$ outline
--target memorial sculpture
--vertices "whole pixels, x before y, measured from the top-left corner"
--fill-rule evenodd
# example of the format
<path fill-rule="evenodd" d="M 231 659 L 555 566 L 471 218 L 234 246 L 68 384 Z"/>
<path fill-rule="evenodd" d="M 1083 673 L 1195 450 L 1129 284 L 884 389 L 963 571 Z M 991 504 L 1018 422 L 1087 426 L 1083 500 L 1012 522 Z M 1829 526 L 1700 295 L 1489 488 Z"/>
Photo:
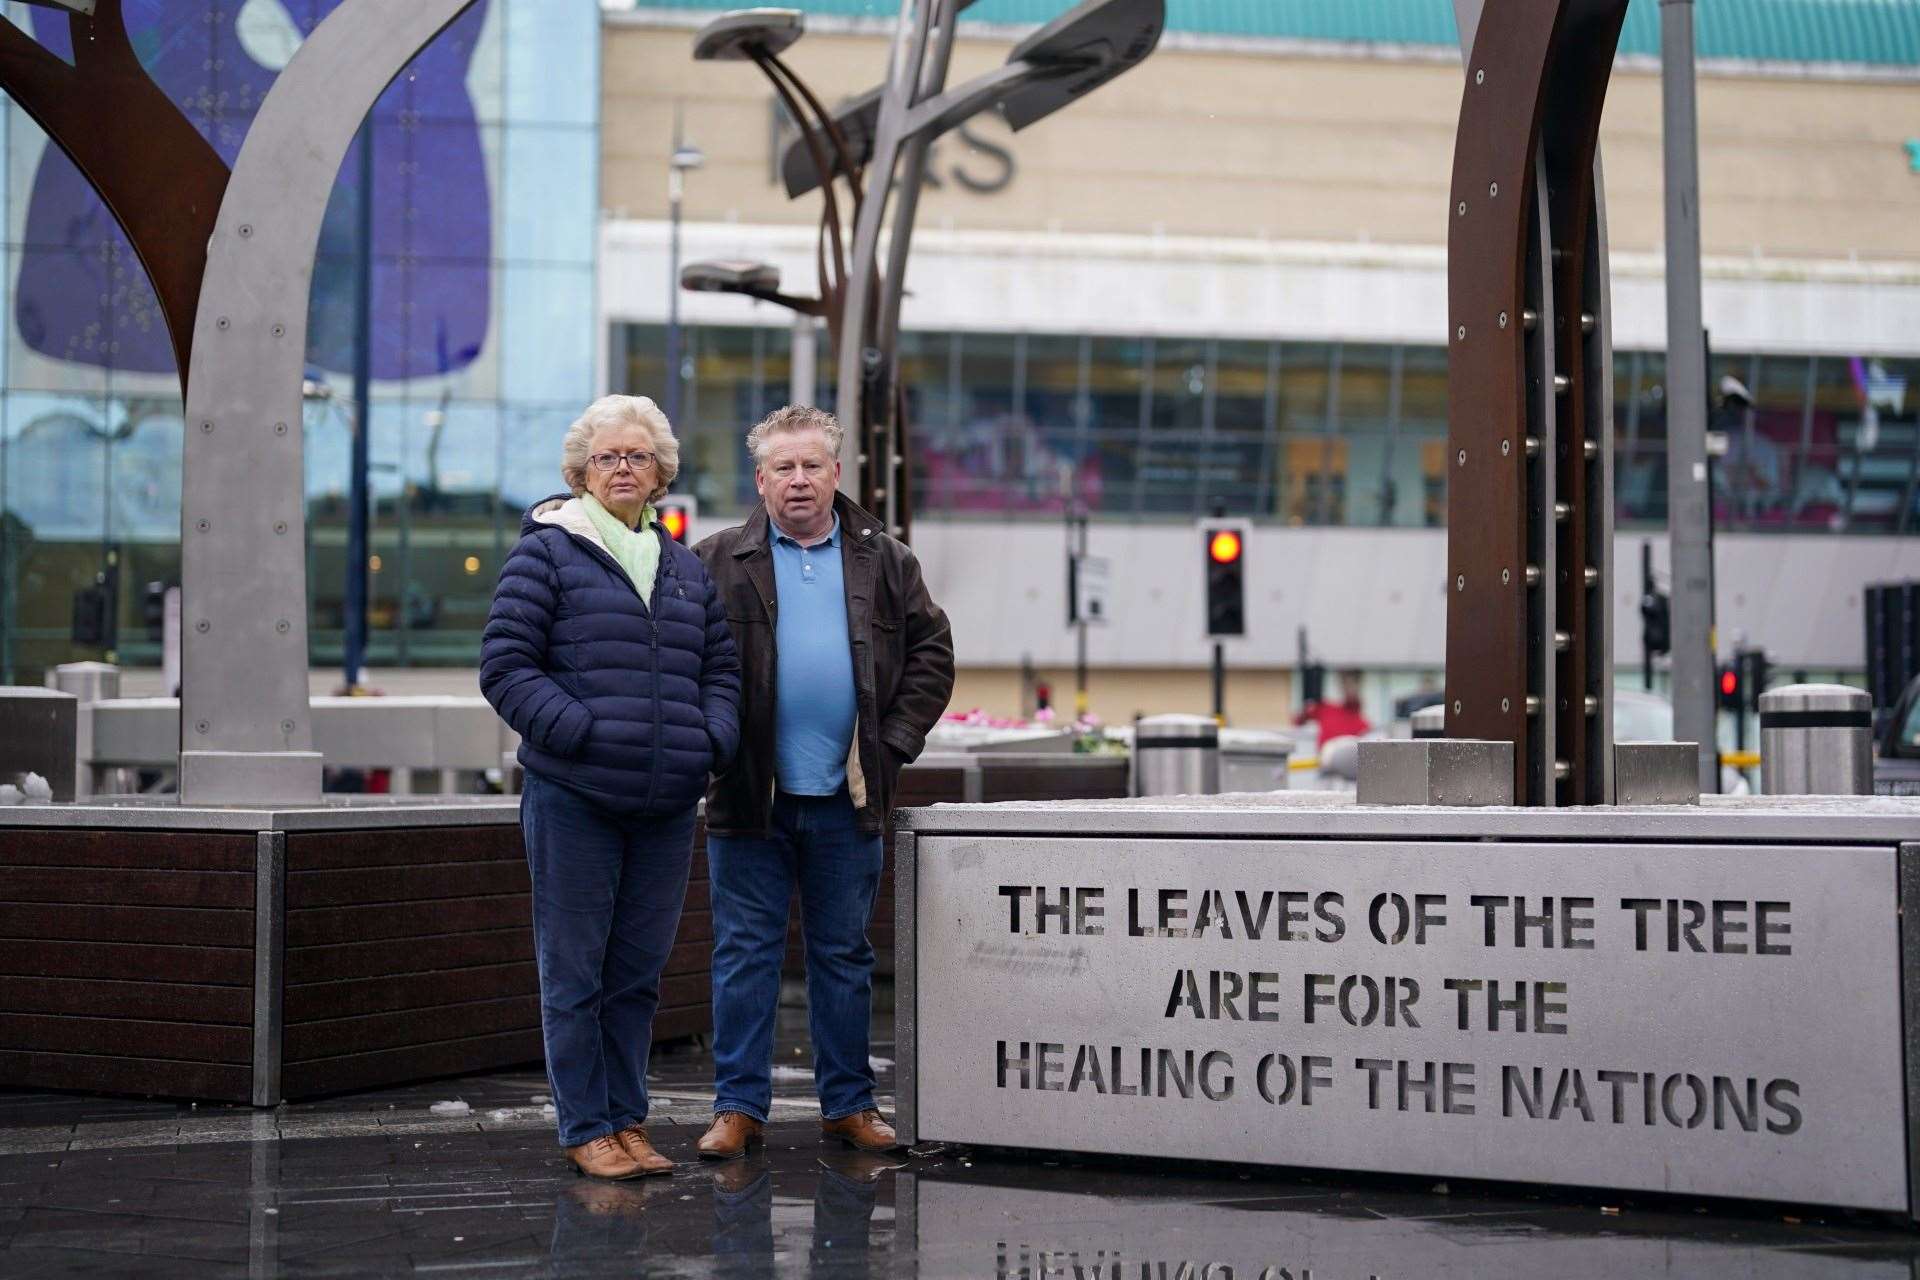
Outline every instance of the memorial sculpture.
<path fill-rule="evenodd" d="M 135 58 L 118 0 L 63 0 L 76 59 L 71 67 L 9 22 L 0 21 L 0 87 L 22 105 L 85 175 L 129 237 L 161 300 L 186 400 L 182 509 L 183 614 L 180 797 L 182 804 L 295 803 L 320 799 L 322 759 L 313 749 L 309 711 L 301 394 L 314 257 L 327 202 L 349 143 L 377 96 L 418 51 L 475 0 L 345 0 L 309 34 L 262 101 L 231 170 Z"/>
<path fill-rule="evenodd" d="M 837 419 L 848 428 L 842 452 L 843 475 L 861 506 L 882 516 L 894 537 L 909 537 L 911 448 L 898 370 L 898 337 L 907 263 L 931 142 L 983 111 L 996 108 L 1016 132 L 1036 123 L 1142 62 L 1156 47 L 1165 22 L 1165 0 L 1083 0 L 1015 46 L 1002 66 L 950 89 L 946 83 L 959 14 L 974 0 L 903 0 L 885 82 L 830 113 L 779 57 L 804 30 L 798 9 L 753 9 L 721 16 L 696 37 L 696 59 L 752 59 L 768 77 L 801 132 L 780 166 L 790 197 L 821 188 L 823 199 L 818 310 L 828 320 L 837 362 Z M 684 276 L 690 287 L 746 293 L 806 311 L 805 301 L 777 295 L 777 274 L 769 281 L 755 264 L 693 264 Z M 833 186 L 842 178 L 849 188 L 850 243 Z"/>

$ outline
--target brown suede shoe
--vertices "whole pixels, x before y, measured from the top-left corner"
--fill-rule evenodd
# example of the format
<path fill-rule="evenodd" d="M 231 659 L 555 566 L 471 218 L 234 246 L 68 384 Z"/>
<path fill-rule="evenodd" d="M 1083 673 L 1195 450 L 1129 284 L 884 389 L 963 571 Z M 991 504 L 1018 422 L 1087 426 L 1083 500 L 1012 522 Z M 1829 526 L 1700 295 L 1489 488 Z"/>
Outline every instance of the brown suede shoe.
<path fill-rule="evenodd" d="M 837 1138 L 854 1148 L 864 1151 L 888 1151 L 899 1146 L 895 1132 L 877 1109 L 869 1109 L 835 1120 L 822 1120 L 822 1137 Z"/>
<path fill-rule="evenodd" d="M 615 1134 L 615 1139 L 639 1167 L 639 1174 L 643 1176 L 666 1175 L 673 1171 L 675 1162 L 659 1153 L 650 1143 L 643 1127 L 632 1126 Z"/>
<path fill-rule="evenodd" d="M 622 1180 L 641 1175 L 643 1171 L 640 1165 L 614 1136 L 609 1134 L 594 1139 L 587 1143 L 566 1149 L 566 1155 L 574 1164 L 578 1173 L 608 1180 Z"/>
<path fill-rule="evenodd" d="M 750 1143 L 759 1140 L 762 1128 L 762 1123 L 740 1112 L 725 1111 L 717 1113 L 709 1129 L 696 1143 L 696 1151 L 703 1160 L 729 1160 L 745 1155 Z"/>

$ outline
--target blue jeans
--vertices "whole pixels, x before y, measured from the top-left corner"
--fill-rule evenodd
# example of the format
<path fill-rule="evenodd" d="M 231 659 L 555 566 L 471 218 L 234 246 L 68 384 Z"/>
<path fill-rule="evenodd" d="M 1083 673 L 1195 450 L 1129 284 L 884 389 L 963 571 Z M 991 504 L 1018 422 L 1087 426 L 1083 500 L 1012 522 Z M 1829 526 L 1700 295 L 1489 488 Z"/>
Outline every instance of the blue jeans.
<path fill-rule="evenodd" d="M 859 831 L 845 786 L 832 796 L 775 795 L 767 837 L 709 835 L 708 846 L 715 939 L 713 981 L 716 1112 L 736 1111 L 765 1122 L 771 1103 L 771 1057 L 790 902 L 796 887 L 800 894 L 815 1078 L 823 1119 L 837 1119 L 873 1107 L 874 1077 L 868 1061 L 873 953 L 866 931 L 873 910 L 883 864 L 882 839 Z"/>
<path fill-rule="evenodd" d="M 559 784 L 528 771 L 521 801 L 522 828 L 532 880 L 533 919 L 546 1058 L 561 1145 L 572 1147 L 645 1121 L 649 1110 L 645 1076 L 661 976 L 678 929 L 690 869 L 694 808 L 666 819 L 629 818 L 607 812 Z"/>

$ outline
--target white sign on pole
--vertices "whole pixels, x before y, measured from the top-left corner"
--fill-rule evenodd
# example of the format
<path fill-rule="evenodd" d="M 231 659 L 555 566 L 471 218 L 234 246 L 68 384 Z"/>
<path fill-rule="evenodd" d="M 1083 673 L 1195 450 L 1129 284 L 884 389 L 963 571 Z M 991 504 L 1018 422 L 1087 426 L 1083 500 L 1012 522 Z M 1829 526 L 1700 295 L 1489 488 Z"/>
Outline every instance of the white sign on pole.
<path fill-rule="evenodd" d="M 1074 578 L 1073 621 L 1103 626 L 1108 620 L 1109 606 L 1110 564 L 1108 558 L 1082 555 L 1076 558 Z"/>

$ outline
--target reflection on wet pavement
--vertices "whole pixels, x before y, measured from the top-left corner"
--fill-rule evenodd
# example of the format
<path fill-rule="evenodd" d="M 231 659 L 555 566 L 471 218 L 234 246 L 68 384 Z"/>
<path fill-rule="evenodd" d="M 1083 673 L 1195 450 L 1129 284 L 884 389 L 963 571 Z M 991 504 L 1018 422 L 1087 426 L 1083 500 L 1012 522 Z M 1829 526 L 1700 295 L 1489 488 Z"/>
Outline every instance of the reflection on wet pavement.
<path fill-rule="evenodd" d="M 683 1162 L 673 1176 L 612 1185 L 573 1177 L 555 1147 L 538 1071 L 510 1072 L 280 1108 L 272 1111 L 42 1094 L 0 1095 L 0 1275 L 186 1277 L 451 1275 L 526 1276 L 1104 1277 L 1108 1280 L 1338 1280 L 1408 1276 L 1911 1276 L 1920 1262 L 1920 1236 L 1885 1220 L 1759 1206 L 1646 1199 L 1616 1203 L 1587 1196 L 1416 1181 L 941 1148 L 878 1157 L 822 1143 L 805 1076 L 783 1082 L 764 1150 L 732 1163 L 700 1164 L 691 1151 L 711 1106 L 708 1057 L 685 1051 L 655 1057 L 659 1106 L 648 1127 L 660 1149 Z M 466 1115 L 432 1113 L 440 1101 L 466 1101 Z M 781 1051 L 784 1065 L 801 1066 L 790 1031 Z"/>

